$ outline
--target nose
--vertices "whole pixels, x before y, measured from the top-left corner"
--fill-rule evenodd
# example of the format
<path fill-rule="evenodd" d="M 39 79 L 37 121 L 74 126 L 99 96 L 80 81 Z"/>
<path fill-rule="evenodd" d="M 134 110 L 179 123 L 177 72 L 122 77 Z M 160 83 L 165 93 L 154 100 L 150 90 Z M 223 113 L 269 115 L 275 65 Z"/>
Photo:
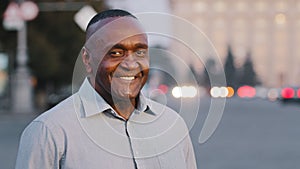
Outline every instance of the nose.
<path fill-rule="evenodd" d="M 128 70 L 132 70 L 138 68 L 139 66 L 139 65 L 133 53 L 132 52 L 127 52 L 129 53 L 127 55 L 124 59 L 120 64 L 120 66 Z"/>

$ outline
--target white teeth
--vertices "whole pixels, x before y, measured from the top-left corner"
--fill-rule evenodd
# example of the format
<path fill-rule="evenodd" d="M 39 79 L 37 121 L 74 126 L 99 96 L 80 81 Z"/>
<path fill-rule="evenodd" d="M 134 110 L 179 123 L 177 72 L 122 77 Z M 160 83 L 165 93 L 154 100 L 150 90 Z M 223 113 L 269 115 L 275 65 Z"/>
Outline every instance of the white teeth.
<path fill-rule="evenodd" d="M 120 79 L 127 80 L 134 80 L 136 78 L 134 76 L 126 77 L 127 76 L 123 76 L 119 78 L 122 78 Z"/>

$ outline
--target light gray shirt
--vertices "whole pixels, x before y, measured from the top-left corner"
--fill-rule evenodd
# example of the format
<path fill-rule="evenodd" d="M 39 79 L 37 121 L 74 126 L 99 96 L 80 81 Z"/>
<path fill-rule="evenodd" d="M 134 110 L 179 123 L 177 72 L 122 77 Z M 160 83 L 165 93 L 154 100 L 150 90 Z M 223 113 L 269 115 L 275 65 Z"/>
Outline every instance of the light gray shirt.
<path fill-rule="evenodd" d="M 38 117 L 29 124 L 23 132 L 21 137 L 15 169 L 124 169 L 196 169 L 196 164 L 193 149 L 189 135 L 189 132 L 182 118 L 170 108 L 146 98 L 140 93 L 138 108 L 132 113 L 129 120 L 125 120 L 114 111 L 94 89 L 90 84 L 86 78 L 79 90 L 79 91 Z"/>

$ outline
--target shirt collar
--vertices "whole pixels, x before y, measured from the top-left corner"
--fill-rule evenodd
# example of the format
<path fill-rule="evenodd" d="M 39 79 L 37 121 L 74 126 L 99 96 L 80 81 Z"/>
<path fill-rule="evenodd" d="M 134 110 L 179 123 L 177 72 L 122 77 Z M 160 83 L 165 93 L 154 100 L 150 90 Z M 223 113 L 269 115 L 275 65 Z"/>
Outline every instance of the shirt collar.
<path fill-rule="evenodd" d="M 87 77 L 85 79 L 78 92 L 79 95 L 84 109 L 84 113 L 83 116 L 85 117 L 89 117 L 103 112 L 109 110 L 113 110 L 113 108 L 97 93 L 90 83 Z M 137 108 L 137 112 L 144 112 L 149 114 L 156 115 L 155 113 L 151 111 L 151 105 L 148 99 L 140 92 L 138 104 Z M 112 113 L 115 111 L 111 111 Z"/>

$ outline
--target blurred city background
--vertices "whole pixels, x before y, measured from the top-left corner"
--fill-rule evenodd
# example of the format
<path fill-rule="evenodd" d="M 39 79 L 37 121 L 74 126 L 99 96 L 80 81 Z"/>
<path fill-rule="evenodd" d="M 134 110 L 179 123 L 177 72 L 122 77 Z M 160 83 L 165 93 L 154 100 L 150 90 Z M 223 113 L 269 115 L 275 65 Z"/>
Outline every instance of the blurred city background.
<path fill-rule="evenodd" d="M 151 64 L 155 69 L 151 70 L 149 81 L 143 91 L 158 101 L 167 100 L 167 104 L 176 110 L 180 110 L 180 103 L 189 104 L 200 104 L 198 116 L 191 131 L 191 135 L 199 168 L 208 169 L 256 168 L 289 169 L 300 168 L 300 77 L 300 31 L 300 0 L 154 0 L 150 1 L 144 0 L 94 0 L 86 1 L 64 0 L 34 0 L 34 4 L 21 0 L 1 0 L 0 5 L 1 20 L 0 35 L 0 169 L 10 169 L 14 167 L 20 134 L 26 125 L 35 117 L 72 94 L 72 85 L 74 66 L 85 40 L 84 24 L 80 18 L 86 19 L 95 12 L 110 8 L 118 8 L 125 9 L 133 13 L 150 12 L 166 13 L 183 19 L 191 25 L 197 27 L 198 32 L 188 31 L 189 27 L 175 25 L 173 21 L 162 23 L 153 20 L 152 27 L 159 26 L 165 30 L 181 36 L 189 40 L 190 45 L 201 51 L 201 60 L 188 47 L 166 37 L 154 36 L 150 39 L 150 46 Z M 212 99 L 226 99 L 223 117 L 213 136 L 205 144 L 200 144 L 198 140 L 199 134 L 210 108 Z M 169 53 L 175 53 L 187 67 L 183 65 Z M 223 74 L 227 82 L 217 81 L 211 81 L 211 78 L 222 79 Z M 201 103 L 193 103 L 198 99 Z M 185 83 L 178 83 L 178 79 Z"/>

